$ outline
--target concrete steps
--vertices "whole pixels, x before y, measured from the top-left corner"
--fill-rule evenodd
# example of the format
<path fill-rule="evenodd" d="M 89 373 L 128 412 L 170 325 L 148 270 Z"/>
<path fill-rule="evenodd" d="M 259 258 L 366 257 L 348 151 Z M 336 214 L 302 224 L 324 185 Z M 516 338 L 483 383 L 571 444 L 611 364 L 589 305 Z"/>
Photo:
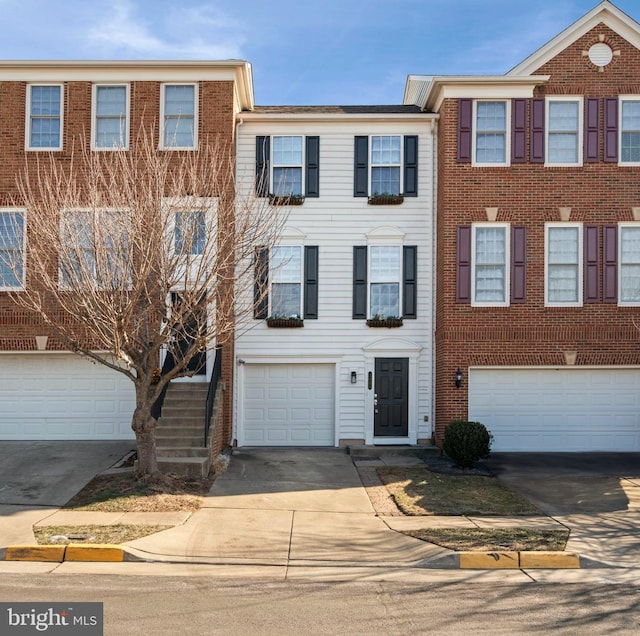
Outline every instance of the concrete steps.
<path fill-rule="evenodd" d="M 205 447 L 204 434 L 204 421 L 208 384 L 202 383 L 180 383 L 174 382 L 169 385 L 158 424 L 156 437 L 157 445 L 158 463 L 162 472 L 192 477 L 206 477 L 209 472 L 211 461 L 209 449 Z"/>

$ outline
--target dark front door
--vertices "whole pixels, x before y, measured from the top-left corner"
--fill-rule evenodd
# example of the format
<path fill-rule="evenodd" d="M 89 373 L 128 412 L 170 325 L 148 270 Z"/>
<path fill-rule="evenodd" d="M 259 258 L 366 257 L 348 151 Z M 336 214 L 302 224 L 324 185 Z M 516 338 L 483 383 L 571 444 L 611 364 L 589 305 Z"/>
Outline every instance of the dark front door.
<path fill-rule="evenodd" d="M 175 344 L 174 355 L 178 361 L 180 356 L 191 349 L 206 332 L 206 304 L 203 300 L 191 310 L 185 313 L 182 323 L 177 330 Z M 200 347 L 190 359 L 187 365 L 187 370 L 192 373 L 194 377 L 206 376 L 206 349 Z M 182 299 L 179 293 L 172 293 L 172 303 L 174 307 L 179 307 Z"/>
<path fill-rule="evenodd" d="M 376 358 L 375 363 L 375 392 L 374 423 L 374 437 L 408 437 L 408 384 L 409 362 L 408 358 Z"/>

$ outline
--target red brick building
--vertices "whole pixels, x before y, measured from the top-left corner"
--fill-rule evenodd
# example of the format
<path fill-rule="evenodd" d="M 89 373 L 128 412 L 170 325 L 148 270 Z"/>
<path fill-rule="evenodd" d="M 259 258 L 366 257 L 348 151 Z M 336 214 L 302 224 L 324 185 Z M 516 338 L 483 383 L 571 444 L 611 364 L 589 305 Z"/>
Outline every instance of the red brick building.
<path fill-rule="evenodd" d="M 454 419 L 480 420 L 494 433 L 494 450 L 573 451 L 639 451 L 640 439 L 640 25 L 606 0 L 502 77 L 442 77 L 410 76 L 404 100 L 439 114 L 437 180 L 436 439 L 441 441 L 445 426 Z"/>
<path fill-rule="evenodd" d="M 165 152 L 182 151 L 197 153 L 201 141 L 218 139 L 229 152 L 235 153 L 236 114 L 253 108 L 253 89 L 250 65 L 242 61 L 203 62 L 46 62 L 0 62 L 0 231 L 5 233 L 0 261 L 0 439 L 132 439 L 131 420 L 134 405 L 132 384 L 123 376 L 100 365 L 92 365 L 74 355 L 36 315 L 16 305 L 11 296 L 28 286 L 30 262 L 24 256 L 29 231 L 29 210 L 21 208 L 15 177 L 24 167 L 53 161 L 66 166 L 83 145 L 98 153 L 121 147 L 134 150 L 139 130 L 154 131 L 156 147 Z M 228 444 L 231 433 L 233 338 L 223 352 L 222 378 L 227 387 L 219 445 Z M 13 249 L 22 265 L 13 271 L 6 265 Z M 209 357 L 198 379 L 204 382 L 212 372 Z M 226 162 L 232 178 L 234 155 Z M 20 220 L 11 227 L 9 218 Z"/>

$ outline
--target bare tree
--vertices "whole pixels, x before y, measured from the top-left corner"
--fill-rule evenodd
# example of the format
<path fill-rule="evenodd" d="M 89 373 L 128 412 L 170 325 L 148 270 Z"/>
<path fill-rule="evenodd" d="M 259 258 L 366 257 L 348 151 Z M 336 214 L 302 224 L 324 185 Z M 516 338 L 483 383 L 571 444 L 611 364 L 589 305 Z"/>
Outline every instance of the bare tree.
<path fill-rule="evenodd" d="M 88 148 L 79 149 L 66 164 L 47 154 L 25 168 L 18 180 L 19 204 L 26 210 L 26 279 L 24 290 L 13 294 L 16 303 L 36 313 L 64 347 L 127 376 L 135 387 L 135 408 L 132 419 L 138 450 L 138 477 L 157 478 L 156 425 L 151 409 L 164 387 L 171 379 L 194 374 L 193 362 L 204 351 L 233 338 L 234 331 L 252 317 L 253 303 L 235 303 L 235 294 L 253 299 L 253 256 L 256 246 L 275 244 L 284 219 L 282 208 L 265 205 L 265 199 L 254 198 L 254 188 L 235 188 L 234 154 L 230 145 L 219 140 L 201 140 L 198 152 L 158 151 L 153 130 L 140 130 L 131 150 L 117 149 L 107 152 L 93 152 Z M 174 368 L 157 379 L 162 352 L 176 360 Z M 21 275 L 22 258 L 7 264 Z M 25 219 L 15 216 L 16 228 Z"/>

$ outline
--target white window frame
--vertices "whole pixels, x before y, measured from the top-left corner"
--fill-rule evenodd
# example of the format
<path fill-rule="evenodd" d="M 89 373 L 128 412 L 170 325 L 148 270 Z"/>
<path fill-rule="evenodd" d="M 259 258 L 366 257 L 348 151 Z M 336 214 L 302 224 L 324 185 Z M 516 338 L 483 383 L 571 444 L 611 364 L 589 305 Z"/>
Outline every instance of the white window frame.
<path fill-rule="evenodd" d="M 505 99 L 481 99 L 473 101 L 472 126 L 472 166 L 484 167 L 482 166 L 491 167 L 510 166 L 511 160 L 511 100 Z M 476 160 L 477 148 L 477 136 L 479 132 L 477 125 L 477 107 L 480 102 L 488 103 L 499 102 L 505 104 L 505 128 L 504 132 L 505 140 L 505 154 L 504 161 L 500 162 L 480 162 Z"/>
<path fill-rule="evenodd" d="M 22 217 L 22 243 L 21 247 L 22 259 L 22 274 L 20 282 L 18 286 L 3 285 L 4 281 L 0 281 L 0 291 L 24 291 L 26 278 L 26 247 L 27 225 L 27 212 L 26 208 L 0 208 L 0 215 L 6 214 L 14 218 L 19 215 Z M 0 251 L 5 251 L 4 244 L 4 238 L 0 238 Z"/>
<path fill-rule="evenodd" d="M 569 96 L 554 96 L 546 98 L 545 105 L 545 166 L 556 167 L 569 167 L 582 166 L 584 149 L 583 145 L 584 123 L 584 101 L 582 96 L 571 95 Z M 578 115 L 578 128 L 576 132 L 577 154 L 576 162 L 553 162 L 549 160 L 549 138 L 551 134 L 555 134 L 550 130 L 550 104 L 554 102 L 572 102 L 577 103 Z"/>
<path fill-rule="evenodd" d="M 163 150 L 197 150 L 198 146 L 199 110 L 199 86 L 197 82 L 169 82 L 161 84 L 160 90 L 160 125 L 159 148 Z M 166 88 L 169 86 L 192 86 L 194 91 L 193 137 L 192 145 L 188 146 L 177 146 L 165 144 L 166 112 Z"/>
<path fill-rule="evenodd" d="M 374 196 L 373 187 L 373 168 L 386 167 L 399 167 L 399 195 L 402 195 L 404 191 L 404 185 L 403 181 L 404 177 L 404 136 L 401 134 L 373 134 L 369 136 L 368 161 L 368 180 L 369 196 Z M 373 138 L 386 137 L 399 138 L 400 142 L 400 164 L 385 164 L 373 163 Z"/>
<path fill-rule="evenodd" d="M 487 222 L 485 223 L 474 223 L 472 226 L 472 234 L 471 257 L 472 266 L 471 281 L 471 305 L 480 307 L 484 306 L 505 307 L 510 306 L 510 279 L 511 275 L 510 268 L 510 251 L 511 247 L 510 242 L 510 223 L 497 223 Z M 497 229 L 503 229 L 505 236 L 505 249 L 504 260 L 502 264 L 495 263 L 495 265 L 501 265 L 504 269 L 504 300 L 500 301 L 476 301 L 476 238 L 477 230 L 486 228 Z"/>
<path fill-rule="evenodd" d="M 623 166 L 640 166 L 640 159 L 637 161 L 623 161 L 622 156 L 622 137 L 624 132 L 634 132 L 640 134 L 640 129 L 636 130 L 631 130 L 625 131 L 623 127 L 623 104 L 629 102 L 636 102 L 640 103 L 640 95 L 628 95 L 624 96 L 619 96 L 618 103 L 618 119 L 619 123 L 618 138 L 619 158 L 618 165 Z"/>
<path fill-rule="evenodd" d="M 303 318 L 304 294 L 304 245 L 298 243 L 294 244 L 284 243 L 271 248 L 269 252 L 269 317 L 273 316 L 282 317 L 282 314 L 274 311 L 273 304 L 274 295 L 273 288 L 273 284 L 295 284 L 299 285 L 299 304 L 298 311 L 294 314 L 286 315 L 290 318 Z M 274 251 L 281 249 L 298 249 L 300 258 L 300 262 L 299 277 L 297 282 L 293 281 L 282 281 L 278 280 L 280 268 L 274 267 Z M 283 262 L 283 267 L 286 267 L 287 262 Z"/>
<path fill-rule="evenodd" d="M 92 123 L 91 138 L 91 150 L 102 151 L 129 150 L 130 120 L 130 84 L 126 83 L 95 83 L 92 87 L 92 108 L 91 119 Z M 99 118 L 97 111 L 99 89 L 104 87 L 125 88 L 125 101 L 124 124 L 121 137 L 121 143 L 108 146 L 98 145 L 98 128 L 97 123 Z M 116 115 L 108 117 L 116 120 Z"/>
<path fill-rule="evenodd" d="M 556 222 L 545 224 L 544 263 L 544 296 L 545 306 L 552 307 L 579 307 L 583 305 L 583 223 L 575 223 L 569 222 L 565 223 Z M 577 256 L 577 301 L 572 302 L 562 301 L 553 301 L 549 299 L 549 267 L 554 264 L 549 263 L 549 234 L 552 229 L 559 229 L 562 228 L 576 228 L 578 237 Z"/>
<path fill-rule="evenodd" d="M 393 315 L 402 319 L 403 299 L 403 245 L 396 243 L 375 243 L 368 245 L 367 270 L 367 315 L 369 319 L 377 318 L 377 314 L 373 312 L 372 303 L 372 286 L 375 284 L 389 284 L 398 283 L 398 313 Z M 374 281 L 372 274 L 373 250 L 377 248 L 394 248 L 398 253 L 398 277 L 396 280 Z M 383 316 L 386 318 L 391 316 Z"/>
<path fill-rule="evenodd" d="M 620 306 L 640 306 L 640 297 L 636 300 L 622 300 L 623 292 L 622 284 L 623 278 L 623 269 L 624 265 L 636 265 L 640 266 L 640 261 L 629 263 L 623 263 L 622 252 L 622 236 L 625 229 L 634 228 L 640 231 L 640 222 L 626 222 L 618 224 L 618 239 L 617 272 L 618 304 Z"/>
<path fill-rule="evenodd" d="M 270 179 L 272 194 L 279 196 L 289 196 L 288 194 L 278 195 L 276 192 L 277 185 L 274 173 L 275 168 L 300 168 L 301 176 L 301 190 L 299 194 L 293 196 L 304 196 L 305 190 L 305 168 L 306 160 L 305 135 L 272 135 L 270 147 Z M 301 141 L 301 163 L 299 165 L 294 165 L 276 164 L 274 159 L 275 149 L 275 138 L 299 138 Z"/>
<path fill-rule="evenodd" d="M 60 151 L 63 149 L 64 117 L 64 103 L 65 99 L 64 90 L 64 84 L 60 83 L 33 83 L 27 84 L 26 99 L 25 147 L 27 151 L 43 152 Z M 31 145 L 32 121 L 32 89 L 35 87 L 46 87 L 58 87 L 60 90 L 60 113 L 58 117 L 59 121 L 59 144 L 56 146 L 48 146 L 44 147 Z"/>

